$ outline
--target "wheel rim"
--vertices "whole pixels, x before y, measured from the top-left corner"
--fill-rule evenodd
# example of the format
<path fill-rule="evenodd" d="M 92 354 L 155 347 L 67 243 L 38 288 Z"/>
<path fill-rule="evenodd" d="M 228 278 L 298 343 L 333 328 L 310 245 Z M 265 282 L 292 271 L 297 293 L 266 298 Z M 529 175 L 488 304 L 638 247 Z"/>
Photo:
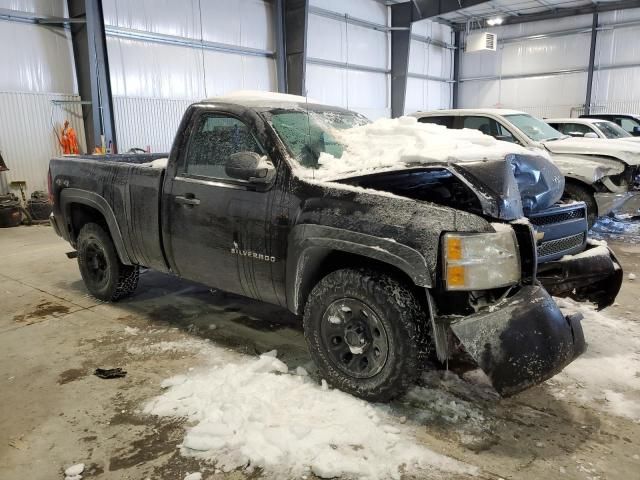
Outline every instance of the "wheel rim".
<path fill-rule="evenodd" d="M 108 265 L 105 253 L 101 246 L 94 242 L 87 243 L 85 250 L 85 261 L 87 272 L 91 279 L 98 284 L 102 284 L 106 281 L 108 273 Z"/>
<path fill-rule="evenodd" d="M 352 377 L 359 378 L 371 378 L 380 372 L 385 366 L 389 351 L 389 343 L 387 333 L 378 316 L 364 303 L 358 300 L 350 298 L 345 298 L 333 302 L 325 311 L 322 318 L 320 331 L 322 341 L 330 360 L 338 370 Z"/>

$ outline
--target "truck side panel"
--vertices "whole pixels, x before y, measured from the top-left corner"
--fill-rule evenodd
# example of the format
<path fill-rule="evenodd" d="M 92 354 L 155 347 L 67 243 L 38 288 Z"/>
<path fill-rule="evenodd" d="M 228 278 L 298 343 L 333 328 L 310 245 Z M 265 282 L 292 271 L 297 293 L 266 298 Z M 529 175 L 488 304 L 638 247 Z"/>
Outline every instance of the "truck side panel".
<path fill-rule="evenodd" d="M 164 175 L 163 169 L 129 163 L 112 161 L 107 157 L 67 157 L 62 159 L 52 159 L 51 164 L 52 182 L 57 205 L 63 215 L 70 241 L 74 242 L 79 230 L 77 222 L 98 221 L 100 217 L 104 217 L 116 245 L 119 243 L 117 237 L 121 235 L 124 252 L 118 249 L 124 263 L 141 265 L 163 271 L 168 270 L 163 251 L 161 240 L 159 211 L 160 197 Z M 94 220 L 88 212 L 95 212 L 97 216 Z M 80 220 L 77 214 L 79 210 L 84 211 Z M 65 194 L 65 190 L 69 190 L 70 194 Z"/>

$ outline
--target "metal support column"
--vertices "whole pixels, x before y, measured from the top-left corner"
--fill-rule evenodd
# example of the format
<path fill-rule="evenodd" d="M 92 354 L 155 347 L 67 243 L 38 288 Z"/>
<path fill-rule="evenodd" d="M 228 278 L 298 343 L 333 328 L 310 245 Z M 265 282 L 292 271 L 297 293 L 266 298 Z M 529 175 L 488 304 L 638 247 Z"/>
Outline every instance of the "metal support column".
<path fill-rule="evenodd" d="M 461 44 L 461 33 L 458 29 L 454 33 L 454 46 L 455 46 L 453 62 L 453 81 L 454 81 L 452 89 L 452 108 L 458 108 L 459 89 L 460 77 L 460 66 Z"/>
<path fill-rule="evenodd" d="M 585 102 L 585 114 L 589 114 L 591 106 L 592 94 L 593 79 L 597 39 L 598 17 L 598 12 L 594 12 L 591 33 L 591 39 L 589 61 L 588 67 L 587 88 Z"/>
<path fill-rule="evenodd" d="M 274 0 L 274 24 L 276 40 L 276 54 L 275 58 L 276 62 L 276 71 L 278 92 L 282 93 L 286 93 L 287 89 L 286 72 L 286 51 L 284 31 L 284 0 Z"/>
<path fill-rule="evenodd" d="M 412 2 L 391 5 L 391 113 L 391 117 L 394 118 L 404 115 L 407 81 L 408 75 L 409 53 L 411 37 L 412 9 Z"/>
<path fill-rule="evenodd" d="M 309 7 L 309 0 L 283 0 L 283 14 L 284 58 L 286 61 L 284 68 L 286 72 L 286 89 L 287 93 L 299 95 L 306 95 L 306 90 L 305 86 L 306 70 L 307 30 Z"/>
<path fill-rule="evenodd" d="M 111 147 L 113 152 L 117 152 L 117 147 L 106 43 L 102 4 L 102 0 L 67 0 L 69 16 L 73 18 L 85 18 L 85 23 L 71 23 L 72 44 L 79 92 L 82 99 L 91 99 L 91 105 L 83 107 L 87 150 L 90 154 L 96 146 L 100 146 L 103 134 L 106 148 Z"/>

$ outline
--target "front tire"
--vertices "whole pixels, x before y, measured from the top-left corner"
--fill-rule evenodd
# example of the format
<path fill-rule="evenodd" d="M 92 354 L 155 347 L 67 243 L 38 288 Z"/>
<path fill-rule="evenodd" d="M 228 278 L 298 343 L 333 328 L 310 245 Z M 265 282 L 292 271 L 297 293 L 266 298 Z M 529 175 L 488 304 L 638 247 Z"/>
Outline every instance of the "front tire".
<path fill-rule="evenodd" d="M 597 205 L 592 191 L 585 186 L 573 183 L 566 183 L 562 200 L 579 201 L 585 202 L 587 209 L 587 216 L 588 228 L 591 229 L 595 223 L 598 216 Z"/>
<path fill-rule="evenodd" d="M 391 276 L 369 270 L 341 269 L 328 274 L 313 289 L 305 306 L 304 321 L 304 334 L 311 355 L 323 378 L 335 387 L 369 401 L 388 401 L 404 393 L 417 377 L 425 345 L 427 318 L 415 296 L 404 284 Z"/>
<path fill-rule="evenodd" d="M 137 286 L 139 271 L 137 266 L 124 265 L 119 258 L 110 235 L 99 224 L 89 223 L 82 227 L 78 236 L 77 244 L 79 269 L 84 282 L 90 294 L 100 300 L 114 302 L 134 292 Z"/>

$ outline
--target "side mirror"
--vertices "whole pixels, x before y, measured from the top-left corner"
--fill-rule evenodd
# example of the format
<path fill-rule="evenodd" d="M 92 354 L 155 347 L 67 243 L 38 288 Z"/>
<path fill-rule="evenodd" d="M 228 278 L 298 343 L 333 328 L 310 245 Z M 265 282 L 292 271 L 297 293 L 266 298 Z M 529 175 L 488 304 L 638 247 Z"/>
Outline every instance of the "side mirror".
<path fill-rule="evenodd" d="M 267 156 L 261 156 L 254 152 L 245 151 L 231 154 L 225 168 L 226 175 L 232 178 L 258 184 L 269 184 L 275 175 L 275 168 L 273 164 L 265 158 Z"/>
<path fill-rule="evenodd" d="M 580 138 L 585 136 L 586 135 L 582 132 L 577 131 L 573 131 L 571 132 L 567 132 L 568 135 L 572 137 Z"/>
<path fill-rule="evenodd" d="M 588 132 L 584 134 L 585 139 L 586 138 L 589 138 L 596 139 L 600 137 L 594 132 Z"/>

